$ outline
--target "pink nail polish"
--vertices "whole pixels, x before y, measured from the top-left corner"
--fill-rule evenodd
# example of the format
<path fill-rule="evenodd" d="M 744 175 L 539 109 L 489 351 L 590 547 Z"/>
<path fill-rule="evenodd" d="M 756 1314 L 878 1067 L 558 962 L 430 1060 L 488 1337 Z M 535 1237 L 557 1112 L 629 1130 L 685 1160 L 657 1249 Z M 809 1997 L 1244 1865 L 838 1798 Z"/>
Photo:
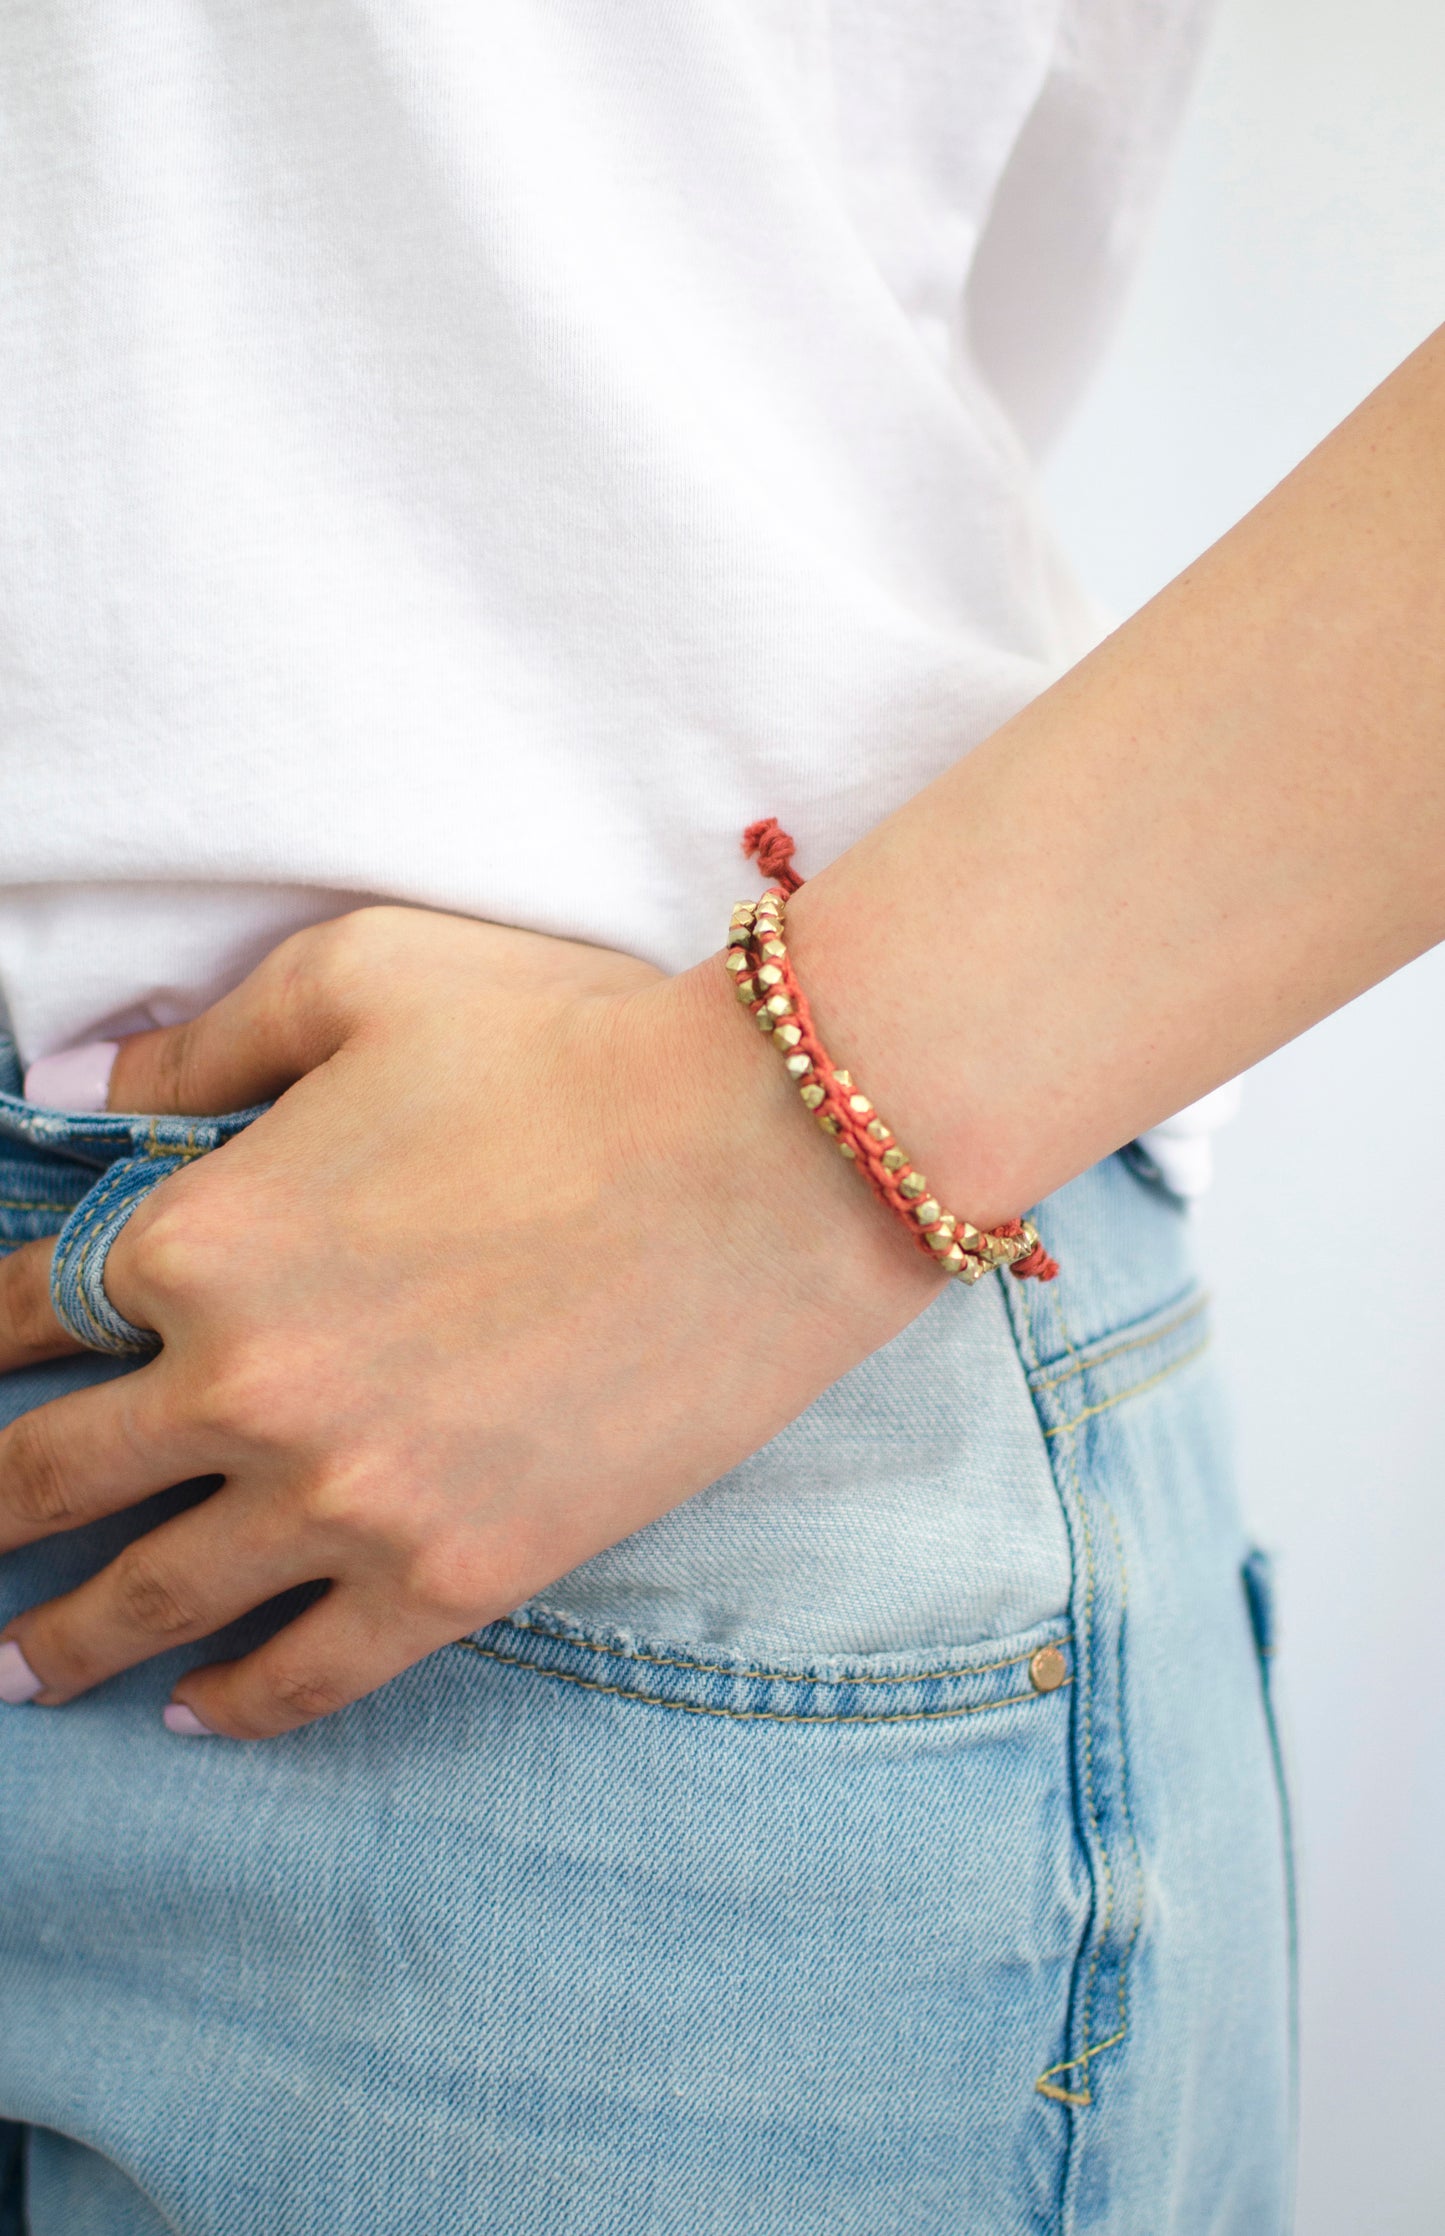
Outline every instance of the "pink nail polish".
<path fill-rule="evenodd" d="M 20 1647 L 13 1640 L 0 1644 L 0 1701 L 15 1706 L 30 1701 L 43 1689 L 43 1680 L 35 1674 L 26 1660 Z"/>
<path fill-rule="evenodd" d="M 173 1701 L 164 1708 L 162 1720 L 165 1727 L 171 1733 L 182 1736 L 216 1736 L 212 1729 L 208 1726 L 185 1704 Z"/>
<path fill-rule="evenodd" d="M 110 1077 L 120 1044 L 103 1040 L 37 1059 L 26 1071 L 24 1084 L 25 1098 L 46 1108 L 77 1112 L 103 1112 L 107 1106 Z"/>

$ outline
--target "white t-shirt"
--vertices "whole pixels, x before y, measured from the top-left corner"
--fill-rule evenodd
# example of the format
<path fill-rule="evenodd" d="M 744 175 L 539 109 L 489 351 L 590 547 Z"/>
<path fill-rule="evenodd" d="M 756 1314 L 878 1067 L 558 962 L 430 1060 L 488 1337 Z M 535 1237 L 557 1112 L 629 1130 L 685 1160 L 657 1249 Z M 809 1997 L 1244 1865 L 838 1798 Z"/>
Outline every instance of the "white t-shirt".
<path fill-rule="evenodd" d="M 1040 518 L 1033 462 L 1093 363 L 1130 264 L 1197 48 L 1203 0 L 428 0 L 50 0 L 0 11 L 0 988 L 25 1056 L 194 1012 L 299 924 L 379 894 L 607 943 L 678 968 L 711 950 L 746 875 L 737 834 L 759 814 L 778 814 L 813 872 L 1035 694 L 1100 633 Z"/>

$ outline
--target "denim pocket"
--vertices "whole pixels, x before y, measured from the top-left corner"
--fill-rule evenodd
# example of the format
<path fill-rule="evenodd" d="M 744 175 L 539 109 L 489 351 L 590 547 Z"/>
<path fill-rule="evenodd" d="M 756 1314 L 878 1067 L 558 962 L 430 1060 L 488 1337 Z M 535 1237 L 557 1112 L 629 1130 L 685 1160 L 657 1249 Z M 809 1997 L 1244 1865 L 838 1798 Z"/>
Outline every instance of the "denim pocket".
<path fill-rule="evenodd" d="M 758 1666 L 808 1666 L 834 1657 L 945 1653 L 1012 1639 L 1059 1620 L 1070 1599 L 1070 1552 L 1047 1449 L 997 1282 L 966 1292 L 951 1287 L 895 1339 L 840 1379 L 780 1434 L 717 1482 L 552 1585 L 522 1613 L 596 1637 L 622 1634 L 708 1661 L 735 1654 Z"/>

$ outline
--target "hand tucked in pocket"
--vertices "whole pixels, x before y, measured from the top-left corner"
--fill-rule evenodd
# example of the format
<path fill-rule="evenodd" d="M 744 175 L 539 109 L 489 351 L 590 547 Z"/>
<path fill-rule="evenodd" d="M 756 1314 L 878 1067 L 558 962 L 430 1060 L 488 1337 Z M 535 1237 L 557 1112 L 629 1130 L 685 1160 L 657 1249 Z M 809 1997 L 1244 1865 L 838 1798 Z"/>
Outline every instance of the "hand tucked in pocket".
<path fill-rule="evenodd" d="M 334 1710 L 521 1601 L 733 1467 L 931 1300 L 938 1276 L 908 1248 L 805 1120 L 772 1051 L 744 1027 L 717 959 L 672 980 L 617 954 L 428 912 L 376 907 L 296 935 L 235 991 L 190 1024 L 123 1043 L 110 1082 L 111 1109 L 210 1115 L 277 1098 L 248 1131 L 161 1184 L 118 1238 L 105 1273 L 112 1303 L 164 1346 L 141 1370 L 48 1403 L 0 1432 L 0 1551 L 87 1522 L 185 1478 L 221 1476 L 213 1496 L 137 1539 L 92 1580 L 7 1626 L 47 1705 L 58 1705 L 150 1655 L 210 1633 L 294 1584 L 325 1581 L 323 1595 L 253 1653 L 188 1673 L 167 1720 L 239 1738 L 269 1737 Z M 49 1309 L 49 1241 L 0 1261 L 0 1371 L 72 1348 Z"/>

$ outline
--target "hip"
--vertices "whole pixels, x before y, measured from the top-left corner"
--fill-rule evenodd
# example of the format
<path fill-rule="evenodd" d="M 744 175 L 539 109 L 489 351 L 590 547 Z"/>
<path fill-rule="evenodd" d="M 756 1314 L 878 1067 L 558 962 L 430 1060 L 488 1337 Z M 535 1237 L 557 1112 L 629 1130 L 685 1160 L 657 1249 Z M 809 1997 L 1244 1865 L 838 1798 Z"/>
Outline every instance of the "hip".
<path fill-rule="evenodd" d="M 214 1658 L 225 1639 L 147 1664 L 60 1712 L 0 1711 L 0 1780 L 8 1826 L 0 1936 L 9 2020 L 0 2055 L 0 2110 L 24 2141 L 33 2236 L 171 2228 L 189 2236 L 378 2227 L 406 2236 L 486 2215 L 521 2236 L 758 2229 L 795 2236 L 1043 2229 L 1180 2236 L 1284 2226 L 1289 1902 L 1266 1681 L 1207 1358 L 1207 1321 L 1177 1206 L 1114 1159 L 1043 1207 L 1039 1223 L 1066 1272 L 1052 1290 L 952 1293 L 733 1476 L 528 1604 L 324 1723 L 257 1747 L 176 1743 L 158 1716 L 183 1661 Z M 148 1508 L 9 1557 L 0 1572 L 6 1614 L 89 1571 L 155 1515 Z M 0 1380 L 0 1409 L 12 1415 L 77 1379 L 126 1369 L 98 1357 Z M 48 1182 L 9 1163 L 10 1240 Z"/>

